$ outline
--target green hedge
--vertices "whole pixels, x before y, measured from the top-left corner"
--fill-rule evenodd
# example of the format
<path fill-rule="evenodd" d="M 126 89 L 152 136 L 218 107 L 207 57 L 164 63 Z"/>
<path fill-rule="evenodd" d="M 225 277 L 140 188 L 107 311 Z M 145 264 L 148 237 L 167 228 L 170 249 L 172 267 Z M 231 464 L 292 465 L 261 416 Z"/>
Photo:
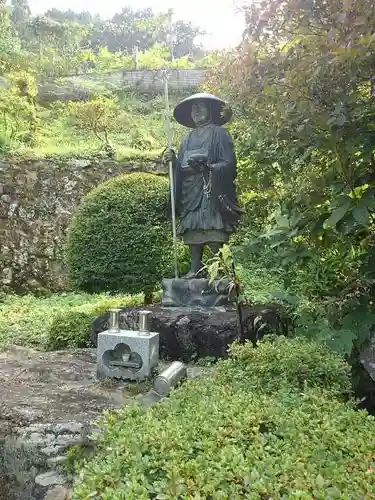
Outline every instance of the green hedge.
<path fill-rule="evenodd" d="M 171 253 L 172 247 L 170 229 L 170 224 L 166 218 L 166 206 L 168 191 L 168 179 L 157 175 L 142 173 L 134 173 L 121 175 L 102 184 L 90 192 L 82 201 L 70 227 L 66 255 L 72 283 L 75 288 L 89 292 L 122 292 L 134 294 L 144 292 L 149 299 L 158 282 L 167 275 L 171 267 Z"/>
<path fill-rule="evenodd" d="M 85 348 L 90 346 L 90 333 L 91 327 L 95 314 L 91 315 L 86 313 L 73 311 L 66 314 L 59 314 L 54 318 L 48 333 L 46 347 L 47 350 L 59 350 L 67 348 Z"/>
<path fill-rule="evenodd" d="M 196 381 L 188 381 L 163 402 L 150 408 L 131 406 L 105 418 L 104 431 L 98 438 L 95 456 L 86 463 L 75 486 L 73 499 L 93 498 L 106 500 L 191 499 L 331 499 L 349 500 L 374 498 L 375 490 L 374 476 L 375 420 L 364 412 L 356 411 L 352 402 L 346 403 L 335 396 L 347 391 L 350 384 L 348 371 L 345 362 L 320 346 L 298 339 L 262 343 L 258 349 L 234 346 L 231 360 L 221 362 L 212 376 Z M 328 375 L 323 374 L 333 362 Z M 251 368 L 241 371 L 247 363 Z M 328 387 L 334 382 L 333 391 Z M 308 355 L 314 356 L 310 363 Z M 282 384 L 274 378 L 280 377 Z"/>

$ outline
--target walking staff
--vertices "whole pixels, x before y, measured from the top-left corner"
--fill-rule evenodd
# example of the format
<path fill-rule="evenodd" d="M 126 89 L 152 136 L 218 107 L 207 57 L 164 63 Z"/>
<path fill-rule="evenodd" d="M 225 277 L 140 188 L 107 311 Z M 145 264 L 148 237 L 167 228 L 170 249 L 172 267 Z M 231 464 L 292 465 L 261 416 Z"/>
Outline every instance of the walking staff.
<path fill-rule="evenodd" d="M 175 188 L 173 166 L 173 161 L 171 160 L 168 162 L 169 170 L 170 192 L 173 237 L 174 262 L 175 272 L 175 278 L 178 279 L 178 264 L 177 241 L 176 216 L 175 201 Z M 163 70 L 164 89 L 165 103 L 165 109 L 166 113 L 165 120 L 165 126 L 167 135 L 168 145 L 168 151 L 172 151 L 172 131 L 170 121 L 169 95 L 168 88 L 168 79 L 169 77 L 168 70 Z"/>

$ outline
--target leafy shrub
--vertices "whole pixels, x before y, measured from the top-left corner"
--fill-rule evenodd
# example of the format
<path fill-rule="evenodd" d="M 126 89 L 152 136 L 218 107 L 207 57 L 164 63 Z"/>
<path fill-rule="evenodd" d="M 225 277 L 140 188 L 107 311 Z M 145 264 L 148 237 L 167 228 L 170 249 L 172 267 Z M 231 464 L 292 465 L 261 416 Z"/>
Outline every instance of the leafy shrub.
<path fill-rule="evenodd" d="M 48 334 L 48 339 L 46 347 L 49 350 L 57 350 L 67 348 L 84 348 L 90 345 L 89 333 L 93 319 L 91 315 L 81 312 L 69 312 L 66 314 L 62 314 L 55 316 Z"/>
<path fill-rule="evenodd" d="M 280 273 L 275 269 L 270 270 L 255 263 L 243 265 L 239 264 L 235 270 L 242 285 L 244 299 L 249 302 L 260 303 L 266 303 L 275 301 L 274 293 L 283 288 L 283 284 L 280 278 Z"/>
<path fill-rule="evenodd" d="M 161 44 L 155 44 L 148 50 L 139 53 L 138 62 L 140 68 L 160 69 L 165 68 L 166 62 L 170 57 L 170 51 L 165 45 Z"/>
<path fill-rule="evenodd" d="M 278 302 L 290 319 L 290 334 L 301 336 L 326 344 L 339 353 L 350 355 L 353 347 L 359 348 L 370 339 L 372 327 L 375 323 L 372 294 L 372 281 L 361 278 L 359 271 L 365 250 L 349 248 L 344 251 L 344 241 L 340 250 L 338 244 L 329 249 L 308 249 L 296 244 L 287 251 L 285 247 L 272 248 L 263 241 L 251 239 L 237 247 L 235 254 L 238 265 L 237 273 L 241 282 L 244 298 L 251 302 Z M 293 259 L 293 252 L 298 257 Z"/>
<path fill-rule="evenodd" d="M 151 174 L 135 173 L 122 175 L 104 183 L 92 191 L 84 198 L 70 227 L 67 250 L 67 259 L 73 285 L 79 289 L 91 292 L 107 292 L 125 291 L 129 293 L 144 293 L 149 298 L 157 283 L 164 277 L 170 265 L 171 255 L 171 241 L 168 224 L 165 217 L 168 183 L 167 179 Z"/>
<path fill-rule="evenodd" d="M 319 387 L 329 390 L 337 395 L 350 392 L 350 369 L 343 359 L 326 346 L 303 338 L 287 339 L 283 337 L 267 338 L 260 344 L 258 348 L 254 349 L 251 344 L 241 345 L 236 343 L 232 344 L 229 351 L 231 356 L 230 360 L 218 363 L 218 378 L 221 384 L 229 384 L 247 391 L 254 390 L 268 394 L 284 388 L 292 388 L 299 391 L 307 388 Z"/>
<path fill-rule="evenodd" d="M 118 104 L 112 99 L 101 96 L 87 102 L 70 102 L 68 108 L 70 117 L 72 118 L 76 127 L 90 134 L 94 134 L 96 138 L 108 145 L 110 144 L 109 138 L 109 134 L 119 128 L 118 118 L 119 110 Z"/>
<path fill-rule="evenodd" d="M 7 83 L 0 86 L 0 128 L 2 132 L 2 141 L 5 146 L 17 140 L 24 143 L 30 143 L 34 141 L 38 126 L 38 120 L 36 111 L 35 100 L 37 89 L 35 78 L 32 74 L 25 71 L 16 71 L 7 75 L 5 79 Z"/>
<path fill-rule="evenodd" d="M 372 62 L 368 45 L 375 21 L 374 11 L 369 0 L 358 1 L 354 10 L 352 1 L 344 4 L 287 0 L 276 3 L 272 0 L 265 0 L 247 9 L 247 26 L 250 42 L 244 44 L 221 60 L 208 85 L 211 91 L 225 94 L 236 111 L 236 121 L 231 126 L 238 158 L 238 183 L 241 199 L 247 210 L 235 239 L 240 244 L 247 238 L 261 235 L 259 247 L 267 245 L 268 263 L 261 257 L 270 274 L 281 267 L 284 281 L 284 296 L 294 296 L 292 305 L 298 333 L 327 342 L 341 352 L 350 354 L 352 348 L 369 339 L 369 312 L 373 310 L 374 289 L 374 240 L 375 187 L 373 172 L 374 141 L 367 132 L 375 114 L 374 85 L 366 75 Z M 335 16 L 343 16 L 334 36 L 329 42 L 323 33 Z M 353 53 L 348 47 L 342 51 L 343 39 L 357 41 L 358 49 Z M 360 314 L 353 315 L 358 306 L 352 303 L 361 295 Z M 306 40 L 306 22 L 313 27 Z M 360 320 L 367 298 L 365 321 Z M 303 38 L 307 42 L 302 45 L 297 41 Z M 281 83 L 280 75 L 286 76 Z"/>
<path fill-rule="evenodd" d="M 95 303 L 88 303 L 77 307 L 73 310 L 69 309 L 56 315 L 53 319 L 47 335 L 46 348 L 49 350 L 56 350 L 68 348 L 84 348 L 90 346 L 90 333 L 93 320 L 97 317 L 105 313 L 108 309 L 118 307 L 136 306 L 142 303 L 141 297 L 132 297 L 122 296 L 113 298 L 104 296 L 101 300 Z"/>
<path fill-rule="evenodd" d="M 241 368 L 247 362 L 252 365 L 247 346 L 234 348 L 235 358 L 223 362 L 218 374 L 203 379 L 187 382 L 168 399 L 148 409 L 134 406 L 123 409 L 117 414 L 108 414 L 103 422 L 104 432 L 97 437 L 95 456 L 85 464 L 75 487 L 73 499 L 91 498 L 121 500 L 209 498 L 213 499 L 320 498 L 359 499 L 372 498 L 374 491 L 374 442 L 375 420 L 364 412 L 355 411 L 352 404 L 340 402 L 335 396 L 337 385 L 332 390 L 318 387 L 320 379 L 324 388 L 327 382 L 320 377 L 324 362 L 318 356 L 327 355 L 326 363 L 334 362 L 332 372 L 338 368 L 338 379 L 345 379 L 342 360 L 317 348 L 314 354 L 312 343 L 307 352 L 314 355 L 318 365 L 316 375 L 311 362 L 309 377 L 317 386 L 300 391 L 290 372 L 290 383 L 269 395 L 260 388 L 252 390 L 251 378 L 256 375 L 257 366 L 271 365 L 269 380 L 276 362 L 270 345 L 264 347 L 252 370 L 241 374 Z M 299 354 L 296 341 L 280 344 L 279 361 L 287 372 L 289 360 L 297 362 L 307 345 L 302 341 Z M 240 365 L 236 375 L 249 382 L 248 387 L 222 379 L 223 365 Z M 289 356 L 288 345 L 296 354 Z"/>

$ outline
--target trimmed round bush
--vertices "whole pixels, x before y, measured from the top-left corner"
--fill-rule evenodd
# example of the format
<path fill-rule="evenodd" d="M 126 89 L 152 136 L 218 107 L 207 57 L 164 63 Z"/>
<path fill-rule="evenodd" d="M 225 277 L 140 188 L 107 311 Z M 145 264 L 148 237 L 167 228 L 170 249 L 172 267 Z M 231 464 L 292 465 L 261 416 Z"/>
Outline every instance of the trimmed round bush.
<path fill-rule="evenodd" d="M 75 288 L 89 292 L 109 292 L 144 293 L 149 299 L 158 282 L 167 275 L 171 267 L 172 243 L 170 225 L 166 218 L 166 204 L 168 193 L 168 179 L 157 175 L 142 173 L 122 174 L 98 186 L 84 197 L 69 228 L 67 250 L 66 255 L 72 283 Z"/>
<path fill-rule="evenodd" d="M 234 357 L 222 363 L 216 373 L 202 379 L 186 382 L 167 399 L 151 408 L 133 406 L 105 416 L 104 431 L 98 435 L 94 457 L 85 463 L 75 487 L 73 499 L 93 498 L 117 500 L 180 499 L 228 499 L 232 500 L 297 499 L 342 499 L 359 500 L 373 498 L 375 492 L 374 479 L 374 449 L 375 419 L 364 412 L 356 411 L 353 402 L 344 402 L 336 396 L 338 391 L 345 390 L 349 377 L 343 360 L 316 345 L 297 340 L 262 345 L 257 350 L 247 346 L 236 346 Z M 258 383 L 254 388 L 252 378 L 257 376 L 258 367 L 267 384 L 266 392 Z M 268 390 L 273 377 L 282 375 L 283 381 L 271 394 Z M 226 363 L 232 370 L 232 374 L 242 378 L 242 384 L 225 376 L 230 373 L 224 369 Z M 242 367 L 247 363 L 252 368 L 243 373 L 235 373 L 235 365 Z M 332 389 L 328 387 L 329 379 L 333 380 L 335 370 L 340 381 Z M 323 375 L 322 369 L 334 362 L 328 378 Z M 304 351 L 313 356 L 317 365 L 314 373 L 314 363 L 307 361 Z M 301 375 L 306 381 L 304 391 L 300 391 Z M 275 353 L 283 369 L 276 370 Z M 298 362 L 307 363 L 306 368 L 297 369 Z M 270 371 L 264 370 L 268 362 Z"/>

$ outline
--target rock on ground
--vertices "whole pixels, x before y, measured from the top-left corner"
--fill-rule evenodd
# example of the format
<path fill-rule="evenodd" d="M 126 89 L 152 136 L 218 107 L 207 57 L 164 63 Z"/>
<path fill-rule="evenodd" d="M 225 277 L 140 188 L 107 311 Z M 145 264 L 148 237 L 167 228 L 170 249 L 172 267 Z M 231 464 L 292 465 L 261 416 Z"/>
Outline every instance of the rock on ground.
<path fill-rule="evenodd" d="M 46 495 L 44 500 L 70 500 L 71 496 L 69 490 L 68 491 L 65 487 L 59 486 L 55 486 L 57 487 L 52 488 Z"/>
<path fill-rule="evenodd" d="M 199 358 L 210 357 L 226 357 L 228 346 L 237 338 L 237 321 L 236 310 L 232 307 L 168 307 L 153 306 L 145 308 L 123 308 L 120 313 L 120 327 L 129 330 L 138 330 L 139 309 L 152 310 L 152 319 L 151 330 L 160 333 L 160 356 L 169 359 L 180 359 L 186 362 Z M 94 320 L 92 329 L 91 340 L 95 346 L 97 343 L 97 334 L 107 329 L 108 313 Z"/>
<path fill-rule="evenodd" d="M 360 361 L 366 370 L 373 381 L 375 381 L 375 333 L 368 344 L 362 348 L 359 354 Z"/>
<path fill-rule="evenodd" d="M 65 498 L 69 479 L 60 471 L 66 460 L 65 454 L 70 445 L 89 445 L 88 434 L 94 430 L 92 424 L 104 410 L 117 408 L 133 401 L 137 394 L 129 392 L 127 382 L 105 381 L 100 383 L 96 379 L 96 353 L 93 349 L 43 353 L 28 349 L 14 346 L 0 352 L 0 377 L 1 393 L 0 418 L 0 500 L 36 500 Z"/>
<path fill-rule="evenodd" d="M 355 353 L 360 364 L 355 365 L 355 374 L 358 381 L 356 389 L 356 394 L 361 400 L 360 407 L 368 410 L 373 415 L 375 415 L 375 333 L 368 343 L 362 347 L 360 351 Z"/>
<path fill-rule="evenodd" d="M 68 477 L 64 466 L 67 461 L 66 451 L 72 446 L 81 445 L 90 449 L 92 445 L 90 435 L 98 431 L 94 423 L 101 415 L 104 410 L 118 408 L 135 401 L 148 405 L 158 402 L 160 398 L 150 391 L 146 393 L 150 385 L 145 384 L 130 384 L 125 381 L 105 380 L 99 382 L 96 378 L 96 349 L 83 349 L 44 353 L 16 346 L 12 346 L 6 349 L 0 349 L 0 383 L 1 387 L 0 414 L 0 500 L 64 500 L 69 497 L 69 489 L 72 478 Z M 208 368 L 194 366 L 188 368 L 188 378 L 200 377 L 205 374 Z M 166 364 L 160 363 L 159 370 L 163 370 Z"/>

